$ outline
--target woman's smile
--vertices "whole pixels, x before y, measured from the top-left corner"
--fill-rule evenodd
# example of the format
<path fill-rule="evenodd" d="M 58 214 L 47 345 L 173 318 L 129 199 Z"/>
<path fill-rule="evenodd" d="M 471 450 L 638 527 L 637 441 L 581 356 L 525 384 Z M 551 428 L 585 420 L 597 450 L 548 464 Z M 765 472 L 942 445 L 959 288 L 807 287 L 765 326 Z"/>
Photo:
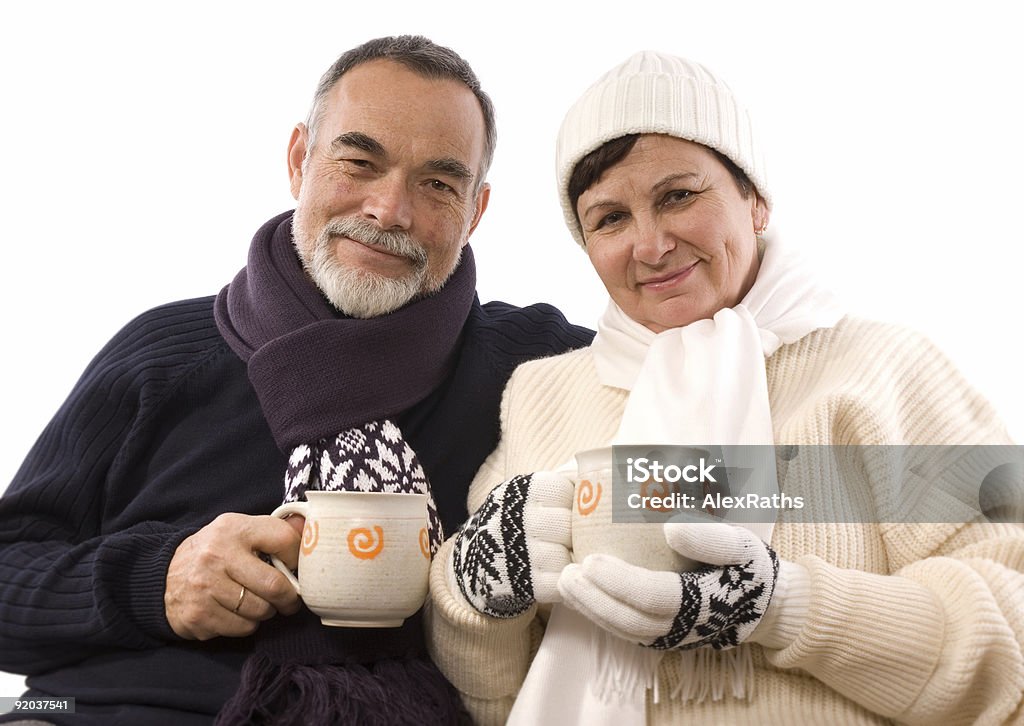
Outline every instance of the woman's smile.
<path fill-rule="evenodd" d="M 643 280 L 639 280 L 637 284 L 640 289 L 651 292 L 657 292 L 672 291 L 683 284 L 691 275 L 701 260 L 698 260 L 682 268 L 677 269 L 672 272 L 655 275 Z"/>

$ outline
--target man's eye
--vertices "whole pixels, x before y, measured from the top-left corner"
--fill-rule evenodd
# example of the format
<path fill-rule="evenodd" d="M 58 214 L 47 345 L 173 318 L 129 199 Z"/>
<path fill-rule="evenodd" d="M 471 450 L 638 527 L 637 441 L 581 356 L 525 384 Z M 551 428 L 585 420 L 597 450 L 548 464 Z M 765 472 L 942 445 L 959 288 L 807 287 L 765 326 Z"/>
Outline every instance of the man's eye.
<path fill-rule="evenodd" d="M 437 191 L 448 192 L 454 191 L 453 187 L 440 180 L 436 179 L 431 179 L 428 183 L 431 188 Z"/>
<path fill-rule="evenodd" d="M 368 169 L 372 168 L 372 164 L 369 160 L 360 158 L 346 158 L 341 160 L 345 165 L 361 169 Z"/>

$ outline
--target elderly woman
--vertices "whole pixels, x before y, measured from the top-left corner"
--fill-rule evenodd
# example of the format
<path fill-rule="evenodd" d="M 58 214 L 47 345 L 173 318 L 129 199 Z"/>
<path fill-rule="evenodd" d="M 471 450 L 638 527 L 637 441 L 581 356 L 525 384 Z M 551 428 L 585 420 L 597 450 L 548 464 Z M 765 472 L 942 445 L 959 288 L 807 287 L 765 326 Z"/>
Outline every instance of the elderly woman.
<path fill-rule="evenodd" d="M 746 115 L 724 83 L 701 66 L 660 53 L 637 54 L 599 79 L 570 110 L 558 136 L 557 175 L 566 222 L 608 290 L 610 302 L 591 348 L 523 365 L 512 377 L 503 396 L 501 444 L 480 469 L 469 494 L 470 520 L 435 557 L 431 578 L 430 638 L 435 659 L 480 722 L 575 723 L 997 723 L 1024 718 L 1024 528 L 968 517 L 959 522 L 924 524 L 887 518 L 853 520 L 840 511 L 847 492 L 868 493 L 874 512 L 891 511 L 894 493 L 870 463 L 847 456 L 789 474 L 784 488 L 807 493 L 809 515 L 784 512 L 759 535 L 731 524 L 664 524 L 665 540 L 675 551 L 704 565 L 685 572 L 651 571 L 599 553 L 570 565 L 573 482 L 566 466 L 579 451 L 619 443 L 865 446 L 1011 443 L 993 411 L 928 341 L 901 328 L 849 318 L 777 242 L 763 240 L 772 205 L 765 171 Z"/>

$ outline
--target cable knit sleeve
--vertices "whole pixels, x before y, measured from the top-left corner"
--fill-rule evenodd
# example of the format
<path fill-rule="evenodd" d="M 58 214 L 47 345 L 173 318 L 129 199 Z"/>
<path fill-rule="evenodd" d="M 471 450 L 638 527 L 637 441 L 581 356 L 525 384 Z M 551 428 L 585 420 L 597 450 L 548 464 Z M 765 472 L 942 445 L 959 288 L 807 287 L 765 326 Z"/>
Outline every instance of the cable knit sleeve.
<path fill-rule="evenodd" d="M 452 560 L 453 537 L 444 543 L 433 560 L 430 576 L 430 596 L 425 623 L 431 655 L 443 673 L 458 689 L 464 703 L 478 725 L 502 724 L 506 721 L 515 697 L 528 669 L 531 656 L 531 628 L 536 612 L 536 604 L 518 618 L 502 619 L 489 617 L 474 610 L 457 589 L 450 586 L 452 580 L 448 573 Z M 508 469 L 508 453 L 511 446 L 510 418 L 517 382 L 518 370 L 508 381 L 501 403 L 501 439 L 497 448 L 485 461 L 472 482 L 468 496 L 468 510 L 471 516 L 480 507 L 489 492 L 504 480 L 518 473 Z"/>
<path fill-rule="evenodd" d="M 807 567 L 812 585 L 808 619 L 796 639 L 783 650 L 766 651 L 769 661 L 778 668 L 800 668 L 870 711 L 902 723 L 927 724 L 1004 723 L 1024 718 L 1024 529 L 1018 524 L 980 522 L 927 524 L 891 520 L 880 524 L 846 525 L 828 523 L 780 525 L 778 533 L 781 551 Z M 870 345 L 852 356 L 853 349 L 803 352 L 841 369 L 831 375 L 845 379 L 842 397 L 824 397 L 819 416 L 804 417 L 804 431 L 789 431 L 804 439 L 863 445 L 1011 444 L 990 405 L 974 392 L 943 354 L 925 339 L 889 327 L 859 328 L 852 324 L 846 330 Z M 892 495 L 894 483 L 867 464 L 846 471 L 846 477 L 864 477 L 878 499 Z M 943 496 L 935 480 L 907 481 L 913 474 L 904 471 L 899 487 L 925 487 L 922 507 Z M 798 542 L 828 537 L 835 555 L 807 554 Z M 859 541 L 854 557 L 862 560 L 844 568 L 842 550 Z M 817 373 L 808 366 L 804 380 L 813 382 Z M 881 557 L 872 557 L 872 542 L 877 542 Z M 814 436 L 815 427 L 829 432 Z"/>
<path fill-rule="evenodd" d="M 799 559 L 810 571 L 811 597 L 808 620 L 796 640 L 784 650 L 769 653 L 769 660 L 779 668 L 800 668 L 869 710 L 904 723 L 929 724 L 1005 723 L 1019 709 L 1024 680 L 1020 644 L 1024 639 L 1024 609 L 1020 603 L 1024 587 L 1024 535 L 1008 525 L 978 525 L 963 534 L 964 547 L 952 546 L 948 555 L 933 554 L 889 576 L 837 567 L 813 556 Z"/>
<path fill-rule="evenodd" d="M 209 330 L 197 331 L 187 321 L 207 316 L 208 300 L 174 310 L 155 311 L 127 326 L 97 355 L 27 457 L 0 503 L 0 669 L 32 674 L 78 660 L 107 647 L 143 648 L 173 636 L 164 615 L 163 590 L 166 566 L 177 545 L 191 531 L 157 520 L 140 521 L 114 532 L 104 526 L 128 504 L 111 487 L 110 473 L 124 456 L 141 422 L 159 403 L 174 372 L 181 368 L 170 354 L 157 359 L 145 351 L 158 339 L 162 348 L 177 348 L 180 360 L 193 360 L 195 352 L 210 348 Z M 164 324 L 178 322 L 178 331 Z"/>
<path fill-rule="evenodd" d="M 481 467 L 471 486 L 468 498 L 469 513 L 477 511 L 492 488 L 514 475 L 560 468 L 579 451 L 609 444 L 617 427 L 627 392 L 599 385 L 588 348 L 520 365 L 507 384 L 501 406 L 501 438 L 497 448 Z M 458 689 L 478 724 L 504 724 L 543 634 L 542 618 L 537 616 L 535 607 L 517 618 L 501 620 L 484 616 L 469 607 L 460 593 L 451 591 L 447 574 L 451 550 L 450 540 L 435 558 L 431 573 L 431 598 L 427 620 L 428 639 L 435 662 Z"/>

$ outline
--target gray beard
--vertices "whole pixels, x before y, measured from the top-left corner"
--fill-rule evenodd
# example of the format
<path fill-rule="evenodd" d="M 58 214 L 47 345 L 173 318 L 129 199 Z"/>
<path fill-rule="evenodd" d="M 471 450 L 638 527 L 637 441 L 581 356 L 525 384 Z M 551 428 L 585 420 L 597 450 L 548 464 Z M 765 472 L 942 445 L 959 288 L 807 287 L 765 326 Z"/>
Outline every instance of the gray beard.
<path fill-rule="evenodd" d="M 397 310 L 417 297 L 424 289 L 427 269 L 425 252 L 404 233 L 383 231 L 371 223 L 354 218 L 342 218 L 328 223 L 314 241 L 312 253 L 308 258 L 303 252 L 304 246 L 295 238 L 296 246 L 307 272 L 331 304 L 341 312 L 355 318 L 372 318 Z M 335 252 L 335 235 L 342 235 L 384 248 L 388 251 L 407 257 L 414 265 L 414 269 L 402 277 L 394 278 L 346 266 L 338 261 Z M 293 240 L 297 234 L 293 224 Z"/>
<path fill-rule="evenodd" d="M 335 257 L 332 243 L 325 247 L 318 245 L 307 269 L 314 282 L 332 305 L 345 314 L 357 318 L 372 318 L 394 311 L 411 301 L 420 291 L 425 270 L 421 268 L 401 278 L 392 278 L 363 270 L 351 269 L 340 264 Z"/>

